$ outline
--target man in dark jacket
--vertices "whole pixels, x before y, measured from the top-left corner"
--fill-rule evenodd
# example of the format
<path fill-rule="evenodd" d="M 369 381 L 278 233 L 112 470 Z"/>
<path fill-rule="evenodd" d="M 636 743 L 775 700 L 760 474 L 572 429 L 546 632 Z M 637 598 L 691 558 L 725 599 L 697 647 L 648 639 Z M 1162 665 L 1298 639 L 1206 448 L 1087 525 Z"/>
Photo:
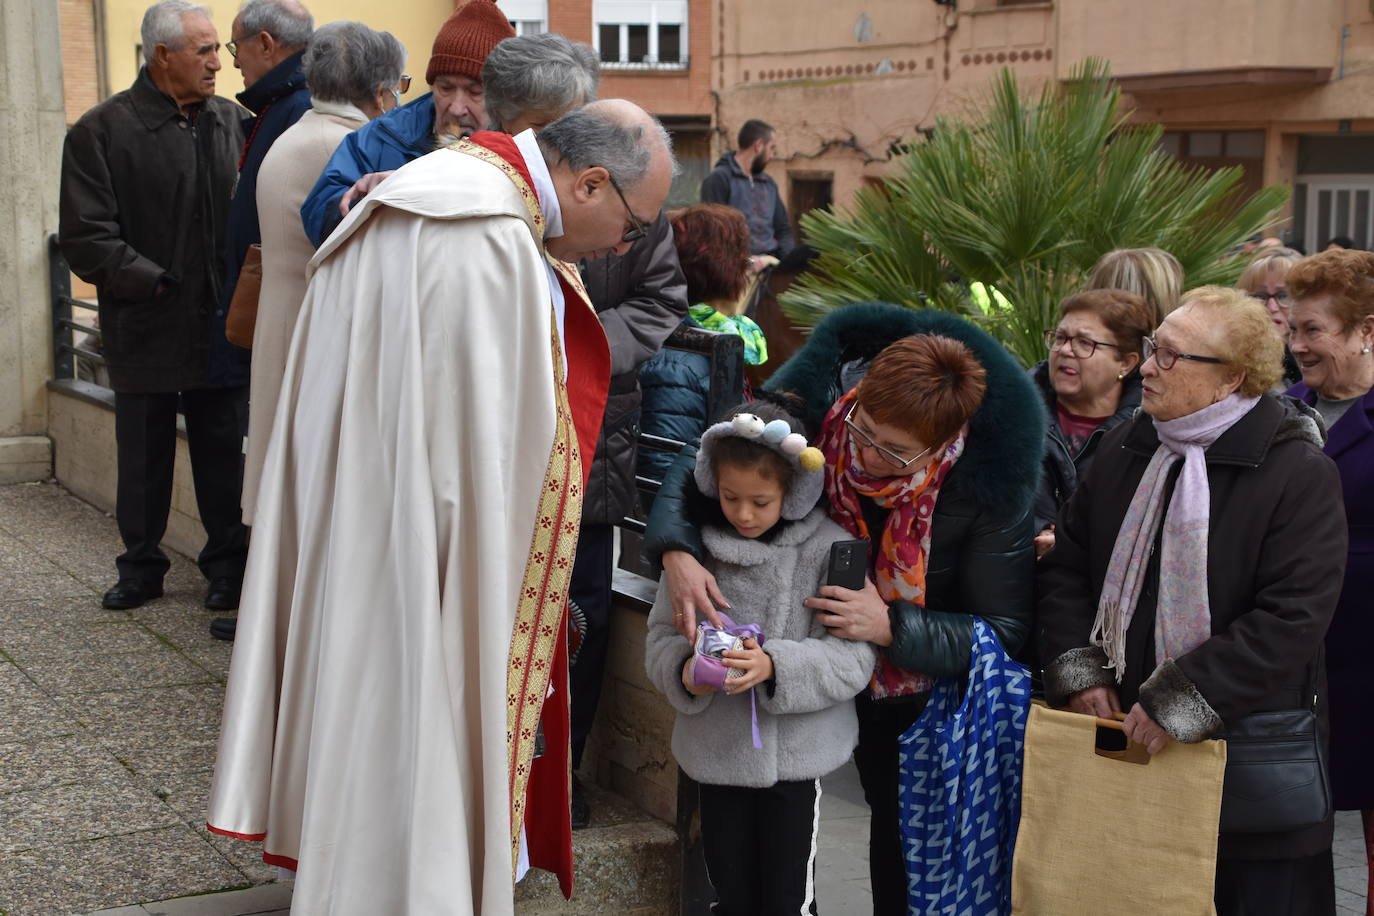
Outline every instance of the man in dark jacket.
<path fill-rule="evenodd" d="M 198 562 L 210 585 L 206 603 L 215 607 L 237 592 L 246 557 L 246 532 L 240 522 L 239 479 L 241 440 L 236 409 L 241 390 L 213 385 L 208 376 L 215 307 L 220 297 L 224 231 L 242 137 L 237 106 L 214 95 L 219 45 L 217 31 L 204 8 L 178 0 L 166 0 L 149 8 L 141 24 L 145 64 L 132 87 L 109 98 L 82 116 L 67 135 L 63 153 L 59 233 L 62 250 L 74 272 L 97 287 L 104 350 L 115 399 L 118 475 L 116 516 L 126 551 L 117 559 L 118 581 L 103 597 L 104 607 L 128 610 L 160 595 L 169 561 L 159 547 L 170 508 L 178 400 L 184 413 L 198 508 L 208 538 Z"/>
<path fill-rule="evenodd" d="M 577 553 L 570 586 L 570 598 L 580 616 L 581 640 L 570 676 L 572 764 L 576 771 L 598 706 L 608 642 L 615 525 L 634 509 L 636 494 L 636 472 L 641 396 L 638 367 L 656 354 L 687 313 L 686 283 L 674 246 L 672 228 L 662 212 L 647 228 L 647 234 L 624 255 L 582 262 L 581 270 L 590 298 L 598 312 L 611 349 L 611 378 L 605 415 L 585 495 Z M 572 813 L 573 827 L 587 826 L 590 811 L 574 776 Z"/>
<path fill-rule="evenodd" d="M 364 195 L 389 172 L 434 149 L 437 136 L 466 136 L 489 125 L 483 96 L 482 69 L 487 56 L 499 42 L 516 34 L 503 13 L 492 0 L 469 0 L 447 19 L 436 36 L 425 78 L 432 91 L 349 134 L 340 145 L 301 208 L 306 233 L 317 247 L 342 220 L 339 203 L 364 175 L 374 179 L 372 185 L 359 188 Z"/>
<path fill-rule="evenodd" d="M 236 67 L 242 71 L 245 88 L 236 98 L 255 115 L 241 122 L 246 140 L 239 158 L 239 177 L 230 207 L 223 257 L 224 277 L 212 335 L 209 374 L 211 384 L 241 388 L 246 402 L 250 352 L 229 342 L 224 333 L 226 318 L 249 247 L 262 241 L 256 201 L 256 180 L 263 160 L 274 141 L 312 107 L 302 65 L 305 48 L 314 30 L 312 14 L 295 0 L 252 0 L 244 5 L 230 27 L 234 38 L 226 44 Z M 233 639 L 235 618 L 215 618 L 209 630 L 216 638 Z M 237 589 L 216 598 L 214 608 L 228 610 L 239 606 Z M 247 411 L 240 410 L 241 433 L 247 434 Z"/>
<path fill-rule="evenodd" d="M 764 170 L 775 153 L 775 130 L 763 121 L 752 119 L 745 122 L 739 133 L 737 150 L 723 154 L 712 171 L 702 183 L 700 194 L 702 202 L 724 204 L 741 211 L 746 217 L 751 237 L 751 250 L 755 256 L 768 254 L 781 260 L 795 247 L 789 219 L 776 184 Z"/>
<path fill-rule="evenodd" d="M 247 139 L 238 160 L 239 177 L 230 207 L 223 259 L 224 278 L 211 347 L 210 382 L 220 385 L 247 386 L 249 352 L 228 342 L 223 332 L 227 312 L 247 250 L 261 239 L 256 202 L 257 173 L 268 150 L 278 137 L 312 107 L 302 68 L 304 50 L 314 30 L 311 14 L 295 0 L 252 0 L 244 5 L 230 28 L 234 37 L 226 45 L 237 67 L 242 71 L 245 88 L 236 98 L 255 115 L 242 121 L 242 132 Z"/>

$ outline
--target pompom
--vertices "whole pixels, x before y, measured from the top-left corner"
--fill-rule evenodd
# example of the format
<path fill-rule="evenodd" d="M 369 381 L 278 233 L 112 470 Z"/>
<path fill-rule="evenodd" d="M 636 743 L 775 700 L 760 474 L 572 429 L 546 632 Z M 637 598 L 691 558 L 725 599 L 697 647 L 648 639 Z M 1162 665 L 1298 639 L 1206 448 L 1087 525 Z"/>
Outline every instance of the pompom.
<path fill-rule="evenodd" d="M 765 441 L 776 446 L 785 438 L 792 433 L 790 425 L 787 421 L 780 419 L 771 420 L 764 428 L 762 434 Z"/>
<path fill-rule="evenodd" d="M 781 440 L 779 447 L 783 453 L 794 457 L 800 455 L 807 446 L 807 441 L 801 434 L 791 433 Z"/>
<path fill-rule="evenodd" d="M 824 466 L 824 457 L 822 452 L 818 449 L 814 447 L 807 447 L 801 453 L 798 460 L 802 468 L 807 471 L 812 472 L 820 471 Z"/>
<path fill-rule="evenodd" d="M 745 413 L 734 415 L 731 422 L 736 433 L 744 438 L 755 439 L 762 434 L 765 428 L 764 422 L 756 415 Z"/>

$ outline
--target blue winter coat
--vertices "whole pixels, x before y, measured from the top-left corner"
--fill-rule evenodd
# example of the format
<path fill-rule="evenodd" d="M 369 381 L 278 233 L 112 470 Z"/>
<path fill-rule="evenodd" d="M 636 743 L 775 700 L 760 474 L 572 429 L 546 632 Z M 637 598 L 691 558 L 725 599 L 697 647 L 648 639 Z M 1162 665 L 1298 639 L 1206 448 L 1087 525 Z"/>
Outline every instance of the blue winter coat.
<path fill-rule="evenodd" d="M 317 248 L 339 223 L 338 200 L 363 175 L 396 169 L 432 150 L 435 109 L 430 92 L 375 119 L 348 135 L 337 148 L 300 210 L 307 236 Z"/>
<path fill-rule="evenodd" d="M 1374 392 L 1370 392 L 1349 408 L 1330 428 L 1323 451 L 1334 460 L 1341 478 L 1343 499 L 1349 528 L 1348 554 L 1342 590 L 1325 640 L 1327 684 L 1330 715 L 1330 769 L 1335 806 L 1338 810 L 1374 809 L 1374 780 L 1371 776 L 1369 762 L 1374 756 L 1374 697 L 1368 677 L 1369 648 L 1374 642 L 1374 621 L 1369 614 L 1369 597 L 1374 591 Z M 1286 393 L 1314 406 L 1317 394 L 1301 382 Z"/>
<path fill-rule="evenodd" d="M 710 362 L 708 357 L 701 353 L 665 347 L 640 367 L 639 376 L 642 393 L 640 428 L 643 433 L 667 438 L 695 445 L 706 428 L 710 378 Z M 638 475 L 660 482 L 676 456 L 672 453 L 642 447 L 638 453 Z M 689 320 L 687 324 L 697 326 Z"/>
<path fill-rule="evenodd" d="M 242 121 L 242 134 L 248 139 L 229 212 L 223 255 L 224 280 L 213 320 L 207 380 L 212 387 L 246 386 L 249 380 L 250 351 L 229 343 L 225 336 L 226 318 L 244 259 L 250 246 L 261 241 L 256 195 L 256 180 L 263 160 L 274 141 L 312 107 L 302 65 L 303 52 L 298 52 L 283 61 L 238 95 L 237 100 L 255 115 Z"/>

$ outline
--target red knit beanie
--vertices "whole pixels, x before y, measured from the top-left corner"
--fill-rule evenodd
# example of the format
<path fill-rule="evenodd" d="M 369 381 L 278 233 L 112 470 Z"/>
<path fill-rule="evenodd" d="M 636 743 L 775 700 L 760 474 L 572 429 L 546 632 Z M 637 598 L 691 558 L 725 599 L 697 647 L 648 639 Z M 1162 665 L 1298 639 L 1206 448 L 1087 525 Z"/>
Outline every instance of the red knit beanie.
<path fill-rule="evenodd" d="M 498 8 L 494 0 L 469 0 L 445 21 L 434 41 L 431 58 L 426 73 L 426 82 L 432 85 L 440 74 L 462 75 L 480 83 L 483 65 L 488 54 L 500 41 L 516 35 L 504 14 Z"/>

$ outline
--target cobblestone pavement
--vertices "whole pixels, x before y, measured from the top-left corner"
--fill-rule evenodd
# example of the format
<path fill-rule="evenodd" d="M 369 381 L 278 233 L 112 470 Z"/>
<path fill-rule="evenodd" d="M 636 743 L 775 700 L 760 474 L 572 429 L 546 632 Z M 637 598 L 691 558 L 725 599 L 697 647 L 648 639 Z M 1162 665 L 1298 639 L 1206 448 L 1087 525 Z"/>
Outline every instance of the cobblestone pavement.
<path fill-rule="evenodd" d="M 203 824 L 231 646 L 207 636 L 212 613 L 201 607 L 205 583 L 192 561 L 172 553 L 165 596 L 129 613 L 101 609 L 100 594 L 112 583 L 119 540 L 113 520 L 53 484 L 0 485 L 0 826 L 0 916 L 42 916 L 97 912 L 104 916 L 240 916 L 287 913 L 290 883 L 276 883 L 276 870 L 261 863 L 258 846 L 208 834 Z M 830 916 L 868 914 L 867 811 L 852 765 L 825 779 L 817 883 L 820 911 Z M 1336 821 L 1337 906 L 1342 916 L 1364 913 L 1365 873 L 1359 823 L 1345 812 Z"/>

